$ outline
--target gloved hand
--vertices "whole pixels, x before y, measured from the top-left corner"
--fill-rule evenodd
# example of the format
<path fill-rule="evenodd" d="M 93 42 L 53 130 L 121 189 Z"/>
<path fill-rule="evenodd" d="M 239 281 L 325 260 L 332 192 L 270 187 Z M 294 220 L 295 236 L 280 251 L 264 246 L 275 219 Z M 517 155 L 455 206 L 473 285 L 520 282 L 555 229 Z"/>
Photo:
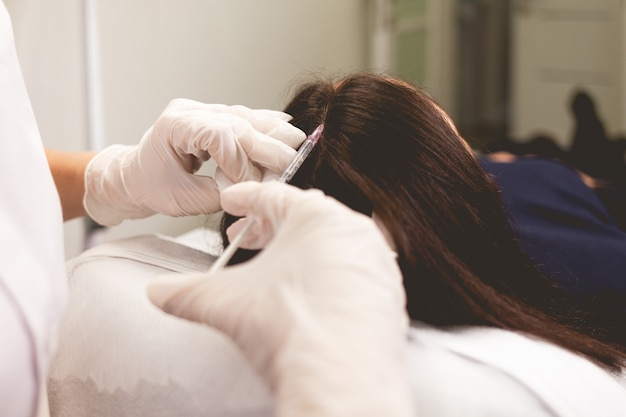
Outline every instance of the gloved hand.
<path fill-rule="evenodd" d="M 318 191 L 303 191 L 288 185 L 272 182 L 237 184 L 222 192 L 222 205 L 229 213 L 256 219 L 256 224 L 241 246 L 248 248 L 266 247 L 259 255 L 247 263 L 229 267 L 214 274 L 172 275 L 157 279 L 148 288 L 149 298 L 168 313 L 216 327 L 232 337 L 275 392 L 277 416 L 380 416 L 393 417 L 411 415 L 411 405 L 406 374 L 405 349 L 408 324 L 402 278 L 393 252 L 372 220 L 349 209 Z M 241 224 L 235 223 L 228 232 L 236 233 Z"/>
<path fill-rule="evenodd" d="M 230 106 L 215 104 L 206 104 L 178 98 L 169 104 L 153 126 L 147 131 L 138 145 L 132 146 L 112 145 L 95 156 L 86 168 L 84 205 L 88 214 L 96 221 L 104 225 L 115 225 L 125 219 L 140 218 L 159 213 L 175 216 L 192 215 L 220 211 L 219 187 L 215 179 L 207 176 L 193 175 L 208 158 L 214 159 L 218 166 L 215 177 L 226 185 L 247 180 L 262 180 L 267 173 L 280 173 L 295 155 L 295 150 L 305 139 L 304 133 L 287 122 L 291 117 L 284 113 L 268 110 L 252 110 L 243 106 Z"/>

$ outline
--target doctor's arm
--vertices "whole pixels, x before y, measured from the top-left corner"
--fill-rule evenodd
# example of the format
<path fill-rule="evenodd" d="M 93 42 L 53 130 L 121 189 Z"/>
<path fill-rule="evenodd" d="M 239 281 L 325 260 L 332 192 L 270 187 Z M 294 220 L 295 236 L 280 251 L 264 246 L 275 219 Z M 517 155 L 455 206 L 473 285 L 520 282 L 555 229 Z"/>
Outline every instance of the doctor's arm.
<path fill-rule="evenodd" d="M 46 148 L 46 155 L 48 162 L 61 202 L 63 213 L 63 220 L 65 221 L 86 215 L 83 203 L 84 191 L 84 177 L 85 169 L 89 162 L 96 154 L 96 152 L 62 152 Z"/>
<path fill-rule="evenodd" d="M 280 172 L 294 157 L 296 148 L 306 139 L 304 133 L 287 122 L 291 118 L 284 113 L 270 110 L 254 110 L 246 107 L 199 103 L 191 100 L 179 99 L 172 101 L 145 134 L 137 146 L 112 145 L 99 152 L 83 152 L 69 153 L 47 150 L 48 161 L 62 202 L 64 221 L 86 214 L 102 225 L 113 226 L 126 219 L 144 218 L 158 213 L 173 216 L 183 216 L 213 213 L 220 210 L 220 185 L 252 180 L 261 181 L 267 174 Z M 218 166 L 214 177 L 195 174 L 201 165 L 212 158 Z"/>

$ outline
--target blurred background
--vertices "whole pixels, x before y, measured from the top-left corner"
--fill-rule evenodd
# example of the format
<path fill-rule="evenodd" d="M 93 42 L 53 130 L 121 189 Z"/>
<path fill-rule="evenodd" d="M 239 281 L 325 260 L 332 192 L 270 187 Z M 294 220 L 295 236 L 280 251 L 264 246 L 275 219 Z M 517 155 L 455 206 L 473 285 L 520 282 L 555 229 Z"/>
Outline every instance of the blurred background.
<path fill-rule="evenodd" d="M 243 104 L 249 107 L 281 109 L 295 86 L 314 75 L 338 75 L 366 68 L 391 71 L 421 86 L 452 115 L 462 134 L 479 153 L 489 143 L 504 138 L 522 143 L 536 136 L 549 137 L 565 149 L 571 144 L 575 120 L 572 111 L 573 96 L 582 90 L 591 98 L 609 138 L 618 138 L 626 133 L 626 1 L 622 0 L 117 0 L 4 0 L 12 18 L 22 67 L 45 146 L 68 151 L 99 149 L 113 143 L 136 144 L 171 99 L 183 97 L 211 103 Z M 89 221 L 82 219 L 66 223 L 66 257 L 74 257 L 90 244 L 142 233 L 180 234 L 197 227 L 215 224 L 216 216 L 179 219 L 157 216 L 143 220 L 127 221 L 116 227 L 94 231 Z"/>

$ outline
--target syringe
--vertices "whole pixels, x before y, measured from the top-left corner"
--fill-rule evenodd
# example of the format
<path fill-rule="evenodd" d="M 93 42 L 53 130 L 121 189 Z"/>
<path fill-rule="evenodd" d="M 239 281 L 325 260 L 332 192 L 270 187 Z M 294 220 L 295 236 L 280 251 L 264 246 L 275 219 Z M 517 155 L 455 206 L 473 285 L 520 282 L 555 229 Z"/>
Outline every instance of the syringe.
<path fill-rule="evenodd" d="M 297 153 L 288 166 L 286 167 L 277 181 L 284 183 L 288 183 L 293 177 L 310 153 L 318 141 L 323 131 L 323 125 L 319 125 L 306 139 L 297 151 Z M 217 271 L 224 268 L 228 262 L 232 257 L 238 248 L 246 234 L 251 230 L 254 224 L 254 219 L 248 219 L 247 223 L 235 238 L 231 241 L 229 245 L 216 260 L 207 273 L 211 275 Z"/>

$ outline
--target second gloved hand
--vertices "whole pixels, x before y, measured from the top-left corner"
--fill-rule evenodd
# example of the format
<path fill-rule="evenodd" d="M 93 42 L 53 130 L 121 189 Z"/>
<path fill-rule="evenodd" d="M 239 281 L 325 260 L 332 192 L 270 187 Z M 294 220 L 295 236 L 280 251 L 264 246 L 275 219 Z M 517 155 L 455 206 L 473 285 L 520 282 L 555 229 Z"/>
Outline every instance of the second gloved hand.
<path fill-rule="evenodd" d="M 217 104 L 206 104 L 184 99 L 173 100 L 136 146 L 113 145 L 103 150 L 90 162 L 85 173 L 85 192 L 84 205 L 89 215 L 100 224 L 109 226 L 117 224 L 125 219 L 141 218 L 158 213 L 174 216 L 192 215 L 216 212 L 220 210 L 219 186 L 214 178 L 194 174 L 204 162 L 212 157 L 219 168 L 215 175 L 221 177 L 224 184 L 250 180 L 261 181 L 267 173 L 278 173 L 287 166 L 295 154 L 295 150 L 305 139 L 304 133 L 287 122 L 291 117 L 282 112 L 267 110 L 254 110 L 241 106 L 229 106 Z"/>
<path fill-rule="evenodd" d="M 277 416 L 319 417 L 342 416 L 375 416 L 402 417 L 411 415 L 405 357 L 406 335 L 408 326 L 402 277 L 396 262 L 396 257 L 372 219 L 357 213 L 317 191 L 303 191 L 283 183 L 239 183 L 222 192 L 222 204 L 229 213 L 255 219 L 255 226 L 241 245 L 248 248 L 266 247 L 259 255 L 247 263 L 230 267 L 211 276 L 205 274 L 168 276 L 154 282 L 147 290 L 154 303 L 170 313 L 218 328 L 233 338 L 275 392 Z"/>

